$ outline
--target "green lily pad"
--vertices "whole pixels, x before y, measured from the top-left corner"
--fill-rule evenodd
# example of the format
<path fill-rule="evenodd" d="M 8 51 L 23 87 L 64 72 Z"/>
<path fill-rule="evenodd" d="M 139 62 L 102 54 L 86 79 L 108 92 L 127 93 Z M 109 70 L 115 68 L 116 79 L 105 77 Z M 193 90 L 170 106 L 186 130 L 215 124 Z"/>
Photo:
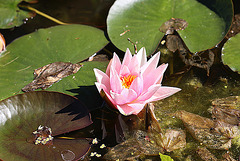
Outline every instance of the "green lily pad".
<path fill-rule="evenodd" d="M 21 161 L 34 160 L 50 161 L 55 160 L 77 160 L 87 153 L 90 147 L 89 140 L 87 139 L 62 139 L 55 137 L 58 135 L 89 126 L 92 122 L 89 114 L 85 106 L 80 101 L 73 97 L 58 92 L 36 91 L 37 92 L 32 92 L 16 95 L 6 99 L 0 102 L 0 159 L 10 161 L 17 160 Z M 52 142 L 36 144 L 35 135 L 32 133 L 37 130 L 40 125 L 42 126 L 46 126 L 51 129 L 53 138 Z M 68 155 L 69 159 L 66 158 Z"/>
<path fill-rule="evenodd" d="M 240 41 L 240 33 L 229 39 L 228 40 L 224 45 L 223 49 L 222 50 L 222 60 L 224 64 L 229 66 L 233 71 L 240 71 L 240 45 L 239 47 Z"/>
<path fill-rule="evenodd" d="M 97 29 L 92 27 L 81 25 L 62 25 L 46 29 L 41 29 L 33 33 L 24 36 L 16 40 L 7 46 L 7 51 L 0 57 L 0 85 L 1 91 L 0 96 L 0 100 L 8 97 L 20 92 L 23 87 L 32 82 L 34 77 L 33 74 L 34 70 L 54 62 L 67 62 L 76 63 L 87 58 L 105 46 L 108 42 L 105 37 L 103 31 Z M 103 62 L 93 61 L 83 63 L 83 66 L 77 73 L 64 78 L 57 83 L 53 84 L 48 90 L 56 91 L 74 95 L 76 95 L 69 90 L 79 88 L 79 86 L 84 86 L 93 85 L 96 80 L 93 70 L 93 68 L 98 68 L 102 70 L 106 69 L 108 62 Z"/>
<path fill-rule="evenodd" d="M 110 10 L 107 19 L 107 27 L 109 36 L 114 45 L 124 51 L 128 48 L 133 52 L 134 50 L 133 45 L 126 39 L 130 38 L 131 41 L 137 45 L 138 50 L 142 47 L 146 47 L 148 55 L 152 54 L 156 49 L 160 41 L 164 35 L 159 29 L 163 24 L 173 18 L 181 19 L 187 22 L 187 27 L 183 30 L 179 30 L 177 31 L 191 52 L 195 52 L 205 50 L 213 47 L 221 41 L 229 29 L 231 24 L 233 13 L 231 0 L 212 1 L 210 2 L 203 0 L 178 0 L 180 1 L 172 0 L 116 0 Z M 208 7 L 204 5 L 205 3 Z"/>
<path fill-rule="evenodd" d="M 0 21 L 0 28 L 4 29 L 22 25 L 24 21 L 24 19 L 28 18 L 32 16 L 30 12 L 25 11 L 21 10 L 18 8 L 18 4 L 24 0 L 0 0 L 0 16 L 1 14 Z M 23 1 L 28 2 L 32 1 L 34 0 L 25 0 Z"/>

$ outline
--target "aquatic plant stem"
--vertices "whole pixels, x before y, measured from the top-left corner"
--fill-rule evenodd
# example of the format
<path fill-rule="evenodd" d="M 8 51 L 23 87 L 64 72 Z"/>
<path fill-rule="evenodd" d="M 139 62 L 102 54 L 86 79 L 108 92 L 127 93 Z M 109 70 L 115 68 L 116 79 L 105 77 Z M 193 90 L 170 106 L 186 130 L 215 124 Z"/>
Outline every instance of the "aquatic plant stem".
<path fill-rule="evenodd" d="M 174 64 L 173 59 L 172 57 L 169 64 L 171 64 L 169 66 L 170 70 L 170 74 L 171 76 L 174 72 L 173 69 L 174 71 L 173 66 L 173 62 Z"/>
<path fill-rule="evenodd" d="M 39 11 L 36 9 L 29 6 L 19 5 L 19 7 L 25 8 L 38 14 L 48 19 L 57 23 L 58 24 L 63 25 L 68 23 L 66 23 L 62 22 L 44 13 L 40 11 Z"/>

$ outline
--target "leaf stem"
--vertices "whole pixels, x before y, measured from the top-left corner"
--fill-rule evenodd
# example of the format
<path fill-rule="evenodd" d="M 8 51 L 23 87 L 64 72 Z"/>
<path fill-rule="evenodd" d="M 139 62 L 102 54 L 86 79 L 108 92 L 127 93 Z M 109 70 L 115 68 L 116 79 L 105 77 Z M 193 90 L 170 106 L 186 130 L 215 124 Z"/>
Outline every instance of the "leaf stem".
<path fill-rule="evenodd" d="M 54 18 L 40 11 L 39 11 L 36 9 L 29 6 L 21 5 L 18 6 L 24 8 L 25 8 L 38 14 L 48 19 L 57 23 L 58 24 L 63 25 L 68 23 L 65 23 Z"/>

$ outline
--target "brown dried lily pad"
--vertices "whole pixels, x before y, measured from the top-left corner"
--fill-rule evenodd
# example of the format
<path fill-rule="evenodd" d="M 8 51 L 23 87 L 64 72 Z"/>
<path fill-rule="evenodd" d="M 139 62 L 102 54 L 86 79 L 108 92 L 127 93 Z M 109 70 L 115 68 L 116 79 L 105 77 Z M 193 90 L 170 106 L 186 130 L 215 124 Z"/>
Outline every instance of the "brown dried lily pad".
<path fill-rule="evenodd" d="M 187 51 L 186 49 L 182 48 L 182 45 L 180 44 L 178 44 L 178 48 L 176 49 L 179 49 L 180 53 L 179 55 L 182 60 L 186 65 L 193 66 L 207 70 L 207 75 L 209 75 L 209 73 L 210 69 L 214 62 L 215 57 L 214 53 L 210 50 L 209 49 L 204 51 L 198 52 L 193 54 Z"/>
<path fill-rule="evenodd" d="M 42 89 L 46 89 L 52 85 L 53 84 L 59 81 L 63 78 L 69 76 L 69 75 L 77 73 L 82 66 L 83 65 L 78 64 L 74 64 L 67 62 L 55 62 L 50 64 L 49 64 L 34 70 L 34 80 L 30 83 L 24 87 L 22 89 L 23 92 L 26 92 L 33 91 L 40 88 Z"/>
<path fill-rule="evenodd" d="M 200 156 L 202 160 L 207 161 L 217 161 L 218 159 L 205 147 L 198 147 L 196 151 L 196 153 Z"/>
<path fill-rule="evenodd" d="M 213 100 L 212 103 L 213 106 L 211 111 L 213 119 L 220 120 L 224 122 L 232 125 L 236 125 L 239 126 L 240 122 L 240 102 L 240 97 L 238 96 L 231 96 L 229 97 L 218 99 Z"/>
<path fill-rule="evenodd" d="M 117 145 L 109 150 L 107 154 L 104 155 L 104 159 L 109 160 L 118 160 L 116 159 L 125 160 L 135 160 L 139 158 L 139 157 L 150 156 L 156 156 L 160 154 L 158 153 L 170 152 L 177 149 L 185 147 L 186 143 L 185 137 L 185 133 L 181 130 L 176 130 L 168 129 L 164 135 L 162 134 L 157 134 L 149 133 L 139 130 L 136 133 L 133 137 L 129 139 L 124 142 Z"/>
<path fill-rule="evenodd" d="M 178 50 L 181 52 L 183 52 L 181 51 L 187 52 L 186 49 L 185 49 L 182 41 L 178 35 L 168 35 L 166 39 L 166 45 L 169 51 L 170 50 L 172 52 L 174 52 Z"/>
<path fill-rule="evenodd" d="M 131 119 L 136 121 L 134 124 L 138 125 L 138 128 L 134 127 L 134 134 L 130 136 L 127 140 L 117 145 L 109 150 L 107 154 L 104 155 L 104 159 L 109 160 L 136 160 L 140 157 L 152 156 L 156 156 L 160 153 L 169 152 L 173 151 L 177 149 L 184 148 L 186 145 L 186 136 L 183 130 L 179 130 L 169 129 L 163 131 L 160 126 L 158 122 L 154 113 L 154 105 L 151 103 L 146 105 L 144 109 L 136 116 L 138 119 L 131 117 Z M 142 128 L 144 130 L 138 130 Z"/>
<path fill-rule="evenodd" d="M 155 141 L 151 140 L 146 132 L 139 130 L 138 130 L 135 135 L 131 138 L 117 145 L 109 150 L 107 154 L 104 155 L 104 159 L 109 160 L 135 160 L 139 158 L 141 156 L 149 156 L 159 155 L 159 152 L 163 153 L 163 149 L 158 145 L 157 145 Z"/>
<path fill-rule="evenodd" d="M 215 107 L 213 107 L 212 112 L 212 117 L 213 119 L 217 119 L 229 124 L 234 125 L 235 125 L 239 126 L 240 122 L 240 110 L 234 109 L 226 109 Z"/>
<path fill-rule="evenodd" d="M 194 138 L 206 146 L 213 149 L 227 149 L 231 147 L 231 139 L 235 137 L 239 134 L 239 129 L 235 126 L 230 125 L 220 121 L 214 121 L 208 118 L 202 117 L 198 115 L 184 111 L 178 111 L 175 113 L 176 117 L 180 118 L 183 122 L 188 131 L 189 131 Z"/>
<path fill-rule="evenodd" d="M 230 155 L 232 154 L 227 152 L 221 156 L 223 157 L 222 161 L 237 161 Z"/>
<path fill-rule="evenodd" d="M 141 147 L 137 143 L 136 139 L 132 138 L 122 143 L 117 145 L 109 150 L 108 153 L 105 154 L 104 157 L 105 160 L 135 160 L 140 157 L 141 151 Z"/>
<path fill-rule="evenodd" d="M 161 129 L 160 125 L 158 122 L 154 112 L 154 106 L 152 103 L 148 103 L 150 104 L 147 104 L 145 110 L 141 111 L 138 115 L 143 117 L 145 121 L 144 124 L 146 124 L 147 129 L 145 130 L 148 130 L 148 134 L 147 136 L 150 141 L 154 143 L 155 141 L 156 143 L 156 145 L 161 147 L 162 148 L 164 152 L 169 152 L 173 151 L 177 149 L 184 148 L 186 145 L 186 136 L 183 130 L 175 129 L 167 129 L 166 131 Z M 143 114 L 147 115 L 144 117 L 143 116 Z"/>
<path fill-rule="evenodd" d="M 231 152 L 230 154 L 229 151 L 223 154 L 221 159 L 217 159 L 215 155 L 214 155 L 205 147 L 201 147 L 199 146 L 196 151 L 196 152 L 202 160 L 207 161 L 237 161 L 231 156 Z"/>
<path fill-rule="evenodd" d="M 186 136 L 183 130 L 167 129 L 165 133 L 163 134 L 162 132 L 160 135 L 161 139 L 157 139 L 158 145 L 159 143 L 162 148 L 163 148 L 165 152 L 170 152 L 178 149 L 183 148 L 186 146 Z"/>
<path fill-rule="evenodd" d="M 217 120 L 215 124 L 215 126 L 214 130 L 218 133 L 220 133 L 227 137 L 227 138 L 232 139 L 236 137 L 240 134 L 240 129 L 239 131 L 238 126 L 236 126 L 223 122 L 219 120 Z"/>
<path fill-rule="evenodd" d="M 222 98 L 218 99 L 220 98 L 212 100 L 212 105 L 218 107 L 232 109 L 239 109 L 240 111 L 240 97 L 238 96 L 229 96 L 231 97 Z"/>
<path fill-rule="evenodd" d="M 173 34 L 175 29 L 175 31 L 181 30 L 183 30 L 188 26 L 188 22 L 187 24 L 186 20 L 178 18 L 171 18 L 171 19 L 162 24 L 160 28 L 158 29 L 162 32 L 168 34 Z"/>

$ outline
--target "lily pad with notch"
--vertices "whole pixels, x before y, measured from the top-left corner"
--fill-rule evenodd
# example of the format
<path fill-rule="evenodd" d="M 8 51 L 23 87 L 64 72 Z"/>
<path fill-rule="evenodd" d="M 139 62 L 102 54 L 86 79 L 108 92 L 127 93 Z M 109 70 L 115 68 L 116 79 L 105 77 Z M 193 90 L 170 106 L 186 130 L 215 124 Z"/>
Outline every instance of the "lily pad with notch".
<path fill-rule="evenodd" d="M 137 48 L 146 47 L 149 56 L 154 52 L 165 33 L 159 31 L 159 28 L 162 26 L 161 30 L 168 30 L 166 23 L 172 19 L 170 26 L 177 31 L 189 49 L 193 53 L 211 48 L 218 44 L 224 37 L 228 31 L 231 25 L 233 14 L 233 7 L 231 0 L 215 0 L 211 1 L 203 0 L 182 0 L 178 1 L 172 0 L 117 0 L 110 9 L 107 19 L 107 28 L 109 37 L 115 46 L 124 51 L 128 47 L 134 54 L 134 49 L 131 43 L 127 41 L 128 38 L 137 45 Z M 185 30 L 177 30 L 181 28 Z"/>
<path fill-rule="evenodd" d="M 83 128 L 88 126 L 92 123 L 90 115 L 87 109 L 80 101 L 73 97 L 62 93 L 42 91 L 38 91 L 34 92 L 30 92 L 13 96 L 0 102 L 0 159 L 9 161 L 18 160 L 24 161 L 31 160 L 40 160 L 44 161 L 61 160 L 77 160 L 84 156 L 88 151 L 91 145 L 90 146 L 91 139 L 80 138 L 72 139 L 67 139 L 57 138 L 58 135 Z"/>
<path fill-rule="evenodd" d="M 41 29 L 33 33 L 29 34 L 17 39 L 7 46 L 7 50 L 0 56 L 0 87 L 2 92 L 0 94 L 0 100 L 11 96 L 17 93 L 21 93 L 21 89 L 23 88 L 34 80 L 34 70 L 46 66 L 48 64 L 57 65 L 51 63 L 58 62 L 62 62 L 74 64 L 86 59 L 103 48 L 108 42 L 105 37 L 103 31 L 89 26 L 81 25 L 61 25 L 45 29 Z M 93 85 L 96 79 L 92 68 L 97 68 L 104 71 L 107 67 L 108 61 L 93 61 L 81 63 L 84 66 L 76 73 L 62 79 L 58 82 L 54 84 L 46 90 L 61 92 L 75 96 L 77 94 L 70 92 L 72 89 L 76 89 L 80 86 L 88 86 Z M 61 73 L 56 72 L 61 75 Z"/>

